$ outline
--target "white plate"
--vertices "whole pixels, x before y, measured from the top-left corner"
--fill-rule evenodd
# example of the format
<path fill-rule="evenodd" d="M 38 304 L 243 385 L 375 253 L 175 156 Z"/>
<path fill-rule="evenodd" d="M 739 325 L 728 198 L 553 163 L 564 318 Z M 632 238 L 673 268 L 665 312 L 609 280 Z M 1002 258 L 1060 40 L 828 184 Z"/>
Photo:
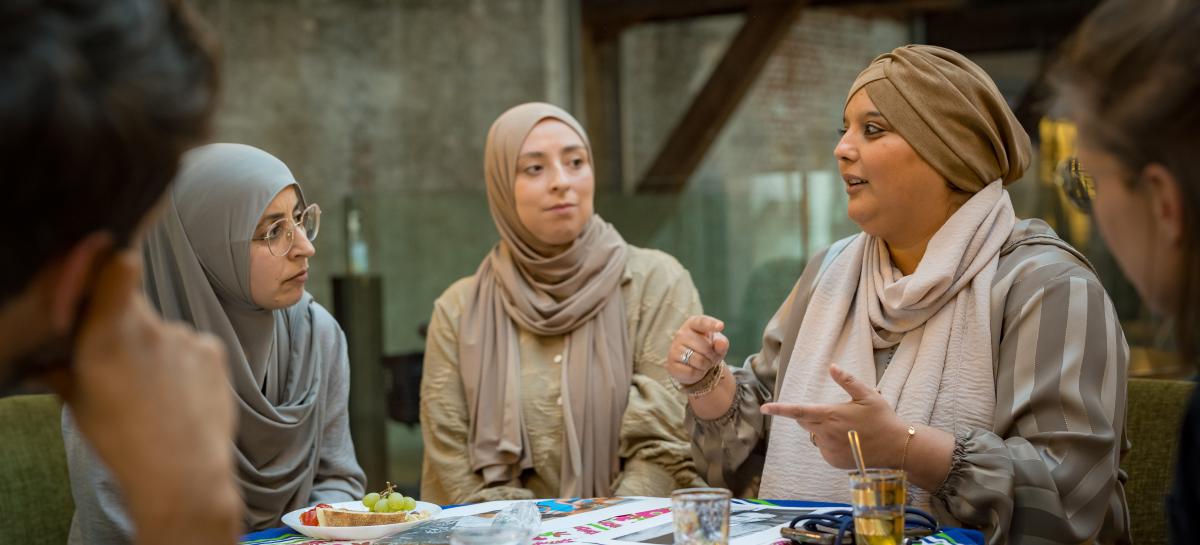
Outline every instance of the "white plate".
<path fill-rule="evenodd" d="M 296 531 L 306 536 L 318 539 L 335 540 L 371 540 L 385 537 L 418 525 L 432 519 L 441 511 L 441 507 L 435 504 L 418 501 L 415 510 L 428 512 L 430 516 L 421 520 L 392 524 L 368 526 L 338 527 L 306 526 L 300 520 L 300 515 L 313 507 L 308 507 L 289 512 L 281 518 L 282 522 Z M 366 512 L 367 510 L 361 501 L 331 503 L 331 507 Z"/>

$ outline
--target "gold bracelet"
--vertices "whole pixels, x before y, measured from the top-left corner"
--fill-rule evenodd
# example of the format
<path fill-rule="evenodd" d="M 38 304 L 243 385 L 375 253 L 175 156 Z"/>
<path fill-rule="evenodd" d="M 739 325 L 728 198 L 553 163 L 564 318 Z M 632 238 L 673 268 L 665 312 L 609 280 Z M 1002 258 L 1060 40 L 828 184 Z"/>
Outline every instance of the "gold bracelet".
<path fill-rule="evenodd" d="M 671 382 L 678 391 L 686 393 L 697 389 L 703 385 L 713 374 L 716 366 L 708 368 L 703 375 L 694 382 L 685 384 L 680 382 L 674 377 L 669 375 L 669 378 Z"/>
<path fill-rule="evenodd" d="M 915 435 L 917 430 L 914 425 L 909 425 L 906 431 L 907 433 L 903 449 L 902 457 L 899 469 L 904 470 L 910 442 Z"/>
<path fill-rule="evenodd" d="M 682 391 L 690 397 L 701 397 L 713 391 L 723 375 L 724 361 L 709 369 L 701 379 L 692 384 L 683 386 Z"/>
<path fill-rule="evenodd" d="M 724 371 L 725 365 L 722 363 L 716 366 L 717 370 L 716 374 L 710 379 L 706 385 L 693 391 L 688 392 L 687 395 L 692 398 L 700 398 L 714 391 L 721 380 L 725 375 Z"/>

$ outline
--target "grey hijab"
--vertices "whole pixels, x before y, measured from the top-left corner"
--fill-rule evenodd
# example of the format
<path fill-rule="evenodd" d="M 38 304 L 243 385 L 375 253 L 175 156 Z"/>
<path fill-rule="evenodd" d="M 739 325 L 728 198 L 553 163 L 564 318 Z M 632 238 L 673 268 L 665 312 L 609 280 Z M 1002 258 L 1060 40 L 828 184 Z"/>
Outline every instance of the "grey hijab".
<path fill-rule="evenodd" d="M 250 241 L 258 221 L 270 201 L 286 187 L 300 187 L 285 164 L 262 150 L 239 144 L 210 144 L 187 153 L 168 195 L 164 216 L 146 241 L 146 287 L 150 300 L 166 318 L 184 321 L 223 340 L 228 348 L 231 384 L 238 400 L 239 428 L 236 438 L 237 476 L 246 506 L 246 525 L 253 529 L 275 525 L 283 513 L 308 505 L 318 462 L 324 406 L 321 388 L 327 365 L 337 365 L 340 348 L 312 334 L 315 305 L 307 292 L 298 303 L 284 310 L 266 310 L 253 303 L 250 290 Z"/>

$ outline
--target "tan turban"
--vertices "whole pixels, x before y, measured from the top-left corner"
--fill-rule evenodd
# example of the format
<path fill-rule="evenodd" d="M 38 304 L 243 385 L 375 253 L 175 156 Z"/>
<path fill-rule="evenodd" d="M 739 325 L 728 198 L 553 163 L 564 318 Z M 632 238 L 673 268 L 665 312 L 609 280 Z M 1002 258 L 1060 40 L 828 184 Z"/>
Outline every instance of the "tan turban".
<path fill-rule="evenodd" d="M 522 417 L 518 328 L 543 336 L 566 335 L 566 358 L 562 366 L 564 437 L 560 497 L 604 497 L 612 494 L 611 484 L 620 471 L 618 453 L 620 424 L 627 403 L 632 377 L 632 352 L 620 286 L 625 269 L 627 245 L 612 226 L 593 214 L 580 236 L 564 247 L 553 247 L 537 239 L 520 221 L 514 204 L 518 154 L 527 136 L 540 121 L 553 118 L 570 126 L 588 146 L 586 134 L 571 114 L 546 103 L 526 103 L 506 111 L 494 123 L 488 135 L 485 152 L 485 171 L 489 204 L 501 240 L 485 258 L 475 274 L 475 285 L 459 324 L 459 362 L 470 415 L 469 448 L 472 469 L 480 475 L 487 486 L 519 486 L 520 473 L 532 467 L 531 445 Z"/>
<path fill-rule="evenodd" d="M 926 162 L 958 188 L 974 193 L 1000 178 L 1007 184 L 1019 179 L 1030 162 L 1031 150 L 1030 140 L 991 78 L 978 66 L 957 52 L 939 47 L 924 45 L 908 45 L 879 56 L 858 76 L 847 96 L 847 104 L 858 90 L 864 89 L 879 111 Z"/>

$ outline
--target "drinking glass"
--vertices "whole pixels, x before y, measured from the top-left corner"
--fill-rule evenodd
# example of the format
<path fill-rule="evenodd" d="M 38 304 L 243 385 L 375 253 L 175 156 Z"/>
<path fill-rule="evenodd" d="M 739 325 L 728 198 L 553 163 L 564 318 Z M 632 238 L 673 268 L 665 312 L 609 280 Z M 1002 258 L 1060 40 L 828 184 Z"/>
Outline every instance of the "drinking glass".
<path fill-rule="evenodd" d="M 691 488 L 677 490 L 671 495 L 674 524 L 674 545 L 727 545 L 729 540 L 729 528 L 731 491 L 721 488 Z"/>
<path fill-rule="evenodd" d="M 904 541 L 906 490 L 905 471 L 890 469 L 867 469 L 865 476 L 856 471 L 850 473 L 850 487 L 855 527 L 855 543 L 870 545 L 902 545 Z"/>

